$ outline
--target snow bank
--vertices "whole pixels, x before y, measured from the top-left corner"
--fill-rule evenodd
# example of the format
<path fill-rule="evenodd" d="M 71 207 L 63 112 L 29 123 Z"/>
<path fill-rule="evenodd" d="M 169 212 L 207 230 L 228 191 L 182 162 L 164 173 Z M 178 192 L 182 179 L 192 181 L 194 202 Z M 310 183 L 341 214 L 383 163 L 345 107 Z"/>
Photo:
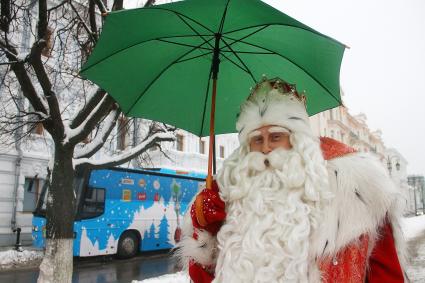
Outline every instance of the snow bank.
<path fill-rule="evenodd" d="M 31 263 L 35 261 L 41 260 L 43 256 L 43 252 L 41 251 L 31 251 L 25 250 L 21 252 L 19 252 L 15 250 L 8 250 L 4 251 L 0 251 L 0 269 L 4 269 L 9 268 L 13 266 L 19 265 L 23 265 Z"/>
<path fill-rule="evenodd" d="M 423 216 L 419 216 L 407 218 L 403 218 L 401 222 L 402 229 L 407 240 L 409 240 L 418 236 L 422 233 L 425 233 L 425 215 L 421 215 Z"/>
<path fill-rule="evenodd" d="M 133 280 L 132 283 L 189 283 L 190 281 L 189 277 L 186 272 L 177 272 L 179 273 L 172 274 L 168 274 L 163 276 L 147 279 L 140 281 Z"/>

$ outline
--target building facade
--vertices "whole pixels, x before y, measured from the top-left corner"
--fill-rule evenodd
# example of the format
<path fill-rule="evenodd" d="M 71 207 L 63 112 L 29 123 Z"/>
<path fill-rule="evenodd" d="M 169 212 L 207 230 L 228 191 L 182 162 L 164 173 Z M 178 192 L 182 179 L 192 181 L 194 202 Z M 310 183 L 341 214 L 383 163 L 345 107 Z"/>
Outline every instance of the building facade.
<path fill-rule="evenodd" d="M 407 178 L 409 186 L 413 189 L 411 189 L 412 197 L 412 201 L 414 206 L 414 210 L 416 215 L 421 214 L 425 214 L 425 179 L 423 175 L 409 175 Z"/>

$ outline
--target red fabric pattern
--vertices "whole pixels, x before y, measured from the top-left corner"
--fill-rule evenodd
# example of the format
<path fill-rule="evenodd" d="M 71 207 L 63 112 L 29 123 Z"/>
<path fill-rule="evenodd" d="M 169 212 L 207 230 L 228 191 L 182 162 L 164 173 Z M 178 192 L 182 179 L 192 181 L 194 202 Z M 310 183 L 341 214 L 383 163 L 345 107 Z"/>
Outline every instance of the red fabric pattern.
<path fill-rule="evenodd" d="M 196 283 L 211 283 L 214 278 L 214 275 L 210 273 L 204 268 L 200 265 L 191 261 L 189 264 L 189 275 L 193 282 Z"/>
<path fill-rule="evenodd" d="M 193 225 L 196 228 L 205 230 L 209 232 L 213 235 L 216 235 L 218 231 L 221 227 L 226 216 L 225 209 L 225 204 L 221 199 L 218 192 L 219 192 L 217 183 L 214 181 L 211 189 L 206 189 L 202 190 L 199 194 L 203 196 L 203 211 L 204 217 L 208 225 L 203 227 L 199 224 L 197 220 L 196 215 L 195 205 L 193 204 L 190 211 Z"/>
<path fill-rule="evenodd" d="M 369 238 L 363 235 L 359 239 L 359 241 L 346 246 L 343 250 L 339 252 L 335 258 L 325 258 L 320 261 L 319 266 L 323 276 L 323 283 L 363 283 L 365 278 L 368 246 L 369 242 Z"/>
<path fill-rule="evenodd" d="M 356 151 L 355 149 L 333 139 L 326 137 L 321 137 L 320 140 L 320 144 L 324 159 L 328 160 L 346 155 L 346 154 L 355 153 Z"/>
<path fill-rule="evenodd" d="M 381 231 L 381 236 L 375 246 L 369 259 L 369 264 L 368 283 L 400 283 L 404 282 L 403 272 L 400 265 L 396 250 L 395 245 L 392 229 L 390 223 L 387 221 L 380 231 Z"/>

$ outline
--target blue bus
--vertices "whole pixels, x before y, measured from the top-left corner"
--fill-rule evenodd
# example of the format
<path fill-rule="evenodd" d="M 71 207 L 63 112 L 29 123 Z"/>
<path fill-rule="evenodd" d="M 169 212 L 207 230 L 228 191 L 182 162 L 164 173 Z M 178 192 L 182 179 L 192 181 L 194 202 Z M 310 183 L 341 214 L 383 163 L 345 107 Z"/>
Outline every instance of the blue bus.
<path fill-rule="evenodd" d="M 139 251 L 148 251 L 172 248 L 180 236 L 180 222 L 192 199 L 205 185 L 205 175 L 180 171 L 165 169 L 133 170 L 117 168 L 78 172 L 75 183 L 77 209 L 75 214 L 73 255 L 83 257 L 115 254 L 122 258 L 128 258 L 133 256 Z M 46 224 L 45 214 L 47 195 L 47 186 L 42 192 L 33 217 L 33 243 L 35 247 L 43 248 L 45 244 Z"/>

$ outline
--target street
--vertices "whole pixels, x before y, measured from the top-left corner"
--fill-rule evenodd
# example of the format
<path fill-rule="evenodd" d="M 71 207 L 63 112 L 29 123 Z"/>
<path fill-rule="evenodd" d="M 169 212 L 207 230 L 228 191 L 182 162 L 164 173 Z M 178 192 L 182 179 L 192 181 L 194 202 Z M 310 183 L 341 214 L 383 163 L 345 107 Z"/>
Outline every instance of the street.
<path fill-rule="evenodd" d="M 74 260 L 74 266 L 73 283 L 127 283 L 133 280 L 140 280 L 160 276 L 164 274 L 174 273 L 178 270 L 175 259 L 171 257 L 169 251 L 158 253 L 143 253 L 132 259 L 124 260 L 119 260 L 112 257 L 106 257 L 84 258 Z M 410 239 L 408 246 L 411 256 L 411 260 L 407 272 L 408 276 L 412 283 L 418 283 L 425 282 L 425 233 L 416 237 Z M 24 268 L 22 269 L 15 269 L 0 272 L 0 282 L 17 283 L 33 283 L 37 282 L 38 272 L 38 268 Z"/>
<path fill-rule="evenodd" d="M 102 257 L 78 259 L 74 259 L 74 264 L 73 283 L 126 283 L 130 282 L 134 279 L 139 280 L 158 276 L 169 273 L 173 273 L 177 271 L 175 261 L 167 251 L 160 253 L 143 253 L 132 259 L 126 260 L 120 260 L 109 257 Z M 32 268 L 30 269 L 15 270 L 5 271 L 0 273 L 0 282 L 17 283 L 36 283 L 38 275 L 38 268 Z"/>

